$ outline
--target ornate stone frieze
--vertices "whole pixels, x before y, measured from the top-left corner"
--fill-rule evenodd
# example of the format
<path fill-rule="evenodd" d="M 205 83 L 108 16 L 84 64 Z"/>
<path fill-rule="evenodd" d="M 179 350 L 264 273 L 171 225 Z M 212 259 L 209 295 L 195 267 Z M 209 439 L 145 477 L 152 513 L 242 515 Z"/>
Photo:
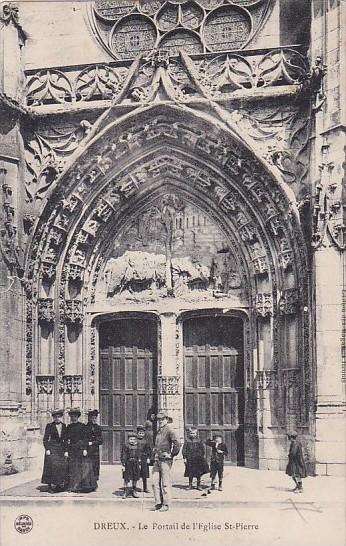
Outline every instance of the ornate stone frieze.
<path fill-rule="evenodd" d="M 179 47 L 175 47 L 175 39 L 173 34 L 163 48 L 140 56 L 130 68 L 125 60 L 122 66 L 119 62 L 108 65 L 93 65 L 84 69 L 80 73 L 61 69 L 45 69 L 34 73 L 30 71 L 27 76 L 26 95 L 27 104 L 39 109 L 40 105 L 45 104 L 77 103 L 81 101 L 112 100 L 116 102 L 123 100 L 134 103 L 151 102 L 158 96 L 159 89 L 163 90 L 165 97 L 174 101 L 178 100 L 182 103 L 197 95 L 203 98 L 217 100 L 240 89 L 275 86 L 283 83 L 300 85 L 308 71 L 307 61 L 299 52 L 291 49 L 275 49 L 265 54 L 248 57 L 246 53 L 216 55 L 200 60 L 192 60 L 188 55 L 195 52 L 186 50 L 180 41 Z M 55 151 L 47 153 L 47 143 L 44 141 L 44 156 L 39 149 L 40 158 L 38 174 L 44 169 L 44 165 L 54 158 Z M 182 33 L 178 40 L 187 40 L 192 49 L 201 47 L 198 43 L 193 44 L 195 32 L 185 34 L 181 28 L 172 32 Z M 272 161 L 277 161 L 279 167 L 283 159 L 280 148 L 272 151 L 279 153 Z M 81 128 L 84 137 L 90 129 L 90 123 L 87 119 Z M 48 149 L 52 145 L 48 141 Z M 33 146 L 38 147 L 34 141 Z M 180 59 L 176 58 L 180 54 Z"/>
<path fill-rule="evenodd" d="M 293 288 L 289 289 L 286 289 L 282 291 L 280 296 L 278 305 L 280 314 L 285 315 L 295 314 L 297 312 L 299 300 L 299 294 L 297 288 Z"/>
<path fill-rule="evenodd" d="M 82 376 L 80 375 L 64 375 L 63 378 L 63 393 L 66 394 L 81 394 L 82 392 Z"/>
<path fill-rule="evenodd" d="M 44 299 L 42 298 L 38 300 L 38 307 L 37 311 L 38 315 L 38 321 L 42 324 L 53 324 L 55 319 L 54 300 L 50 298 L 46 298 Z"/>
<path fill-rule="evenodd" d="M 272 293 L 258 293 L 255 298 L 254 305 L 256 313 L 259 317 L 265 318 L 273 316 L 273 297 Z"/>
<path fill-rule="evenodd" d="M 54 382 L 54 376 L 50 375 L 37 375 L 36 377 L 37 389 L 38 394 L 49 394 L 49 395 L 53 394 Z"/>
<path fill-rule="evenodd" d="M 124 85 L 128 71 L 128 66 L 114 67 L 96 64 L 89 66 L 78 72 L 64 71 L 52 68 L 40 70 L 36 72 L 28 74 L 26 88 L 26 98 L 28 106 L 36 106 L 51 102 L 60 103 L 66 103 L 105 99 L 112 99 L 120 93 Z M 88 124 L 83 124 L 81 128 L 83 129 L 84 133 L 90 128 Z"/>
<path fill-rule="evenodd" d="M 163 375 L 157 377 L 158 385 L 158 390 L 159 394 L 166 395 L 175 395 L 179 394 L 179 380 L 180 380 L 179 376 L 161 376 Z"/>
<path fill-rule="evenodd" d="M 276 370 L 257 370 L 255 379 L 256 383 L 256 388 L 260 390 L 275 389 L 278 387 L 278 374 Z"/>

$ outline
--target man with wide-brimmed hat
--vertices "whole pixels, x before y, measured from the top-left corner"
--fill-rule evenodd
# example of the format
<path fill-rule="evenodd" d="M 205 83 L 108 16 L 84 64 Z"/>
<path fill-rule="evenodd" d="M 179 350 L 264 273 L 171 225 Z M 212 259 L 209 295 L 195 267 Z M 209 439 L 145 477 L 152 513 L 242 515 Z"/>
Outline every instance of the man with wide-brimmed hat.
<path fill-rule="evenodd" d="M 66 425 L 61 421 L 64 413 L 63 409 L 56 409 L 51 412 L 53 421 L 46 425 L 43 441 L 45 452 L 43 472 L 41 482 L 47 484 L 50 492 L 58 492 L 64 490 L 67 479 L 67 460 L 65 456 L 66 443 L 67 439 L 66 434 Z"/>
<path fill-rule="evenodd" d="M 161 411 L 157 414 L 158 430 L 153 451 L 154 455 L 154 460 L 152 476 L 153 484 L 153 489 L 155 500 L 155 509 L 163 512 L 168 510 L 171 497 L 171 469 L 173 461 L 173 457 L 179 454 L 180 444 L 173 430 L 168 425 L 169 417 L 165 411 Z"/>
<path fill-rule="evenodd" d="M 99 446 L 101 446 L 103 442 L 102 437 L 102 431 L 100 427 L 97 422 L 98 415 L 99 413 L 97 409 L 88 411 L 88 422 L 86 426 L 87 430 L 88 438 L 88 455 L 92 462 L 93 470 L 96 481 L 98 481 L 99 477 L 100 467 L 100 459 Z"/>
<path fill-rule="evenodd" d="M 67 438 L 67 447 L 69 468 L 68 475 L 68 490 L 72 492 L 86 492 L 95 491 L 97 484 L 94 474 L 91 460 L 88 456 L 88 434 L 86 425 L 78 421 L 79 417 L 81 416 L 81 412 L 79 408 L 73 408 L 68 412 L 71 421 L 67 428 L 66 434 Z"/>

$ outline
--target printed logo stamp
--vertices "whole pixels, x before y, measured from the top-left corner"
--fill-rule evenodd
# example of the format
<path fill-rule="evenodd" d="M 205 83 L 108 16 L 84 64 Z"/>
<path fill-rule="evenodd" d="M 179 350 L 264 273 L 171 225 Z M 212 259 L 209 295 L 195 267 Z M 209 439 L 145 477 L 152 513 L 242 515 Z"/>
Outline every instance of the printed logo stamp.
<path fill-rule="evenodd" d="M 20 514 L 22 515 L 17 516 L 14 522 L 14 526 L 17 532 L 21 533 L 19 534 L 24 534 L 28 533 L 32 530 L 33 526 L 33 522 L 32 518 L 28 515 L 24 514 Z"/>

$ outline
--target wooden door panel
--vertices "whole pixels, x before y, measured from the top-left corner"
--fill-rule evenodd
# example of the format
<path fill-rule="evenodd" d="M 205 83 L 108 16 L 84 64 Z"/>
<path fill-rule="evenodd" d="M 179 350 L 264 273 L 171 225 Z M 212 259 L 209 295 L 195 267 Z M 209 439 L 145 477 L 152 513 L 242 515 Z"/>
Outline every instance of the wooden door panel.
<path fill-rule="evenodd" d="M 198 428 L 200 437 L 205 440 L 214 434 L 221 433 L 229 451 L 228 461 L 237 465 L 237 460 L 239 433 L 235 433 L 243 423 L 243 413 L 239 415 L 239 402 L 245 399 L 243 395 L 244 381 L 239 379 L 243 378 L 242 359 L 239 355 L 239 350 L 232 346 L 232 330 L 225 328 L 220 319 L 205 319 L 188 320 L 187 329 L 184 323 L 184 371 L 185 375 L 184 392 L 185 423 L 187 427 L 194 425 Z"/>
<path fill-rule="evenodd" d="M 127 320 L 108 323 L 105 327 L 105 332 L 100 331 L 100 420 L 104 435 L 104 444 L 102 462 L 110 464 L 120 461 L 121 448 L 129 432 L 136 429 L 138 424 L 144 424 L 149 408 L 156 407 L 157 402 L 156 379 L 157 375 L 156 364 L 157 344 L 156 340 L 157 334 L 156 325 L 148 326 L 147 321 L 137 320 L 131 322 L 141 323 L 134 326 Z"/>

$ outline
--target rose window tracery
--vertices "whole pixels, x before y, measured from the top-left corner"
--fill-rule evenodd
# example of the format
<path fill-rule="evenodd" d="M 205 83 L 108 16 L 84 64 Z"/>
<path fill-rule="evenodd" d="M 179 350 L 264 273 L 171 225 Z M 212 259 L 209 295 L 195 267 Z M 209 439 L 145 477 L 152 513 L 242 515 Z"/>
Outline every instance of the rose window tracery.
<path fill-rule="evenodd" d="M 133 59 L 140 55 L 144 55 L 156 48 L 168 49 L 170 56 L 178 55 L 180 48 L 191 54 L 229 51 L 243 49 L 259 29 L 270 7 L 270 0 L 129 0 L 95 0 L 92 5 L 92 15 L 95 29 L 104 46 L 116 59 Z"/>

